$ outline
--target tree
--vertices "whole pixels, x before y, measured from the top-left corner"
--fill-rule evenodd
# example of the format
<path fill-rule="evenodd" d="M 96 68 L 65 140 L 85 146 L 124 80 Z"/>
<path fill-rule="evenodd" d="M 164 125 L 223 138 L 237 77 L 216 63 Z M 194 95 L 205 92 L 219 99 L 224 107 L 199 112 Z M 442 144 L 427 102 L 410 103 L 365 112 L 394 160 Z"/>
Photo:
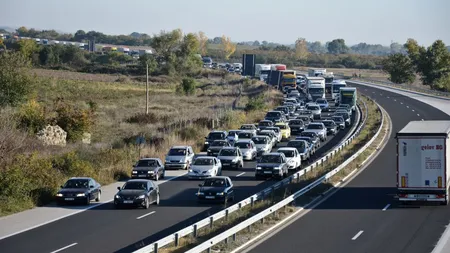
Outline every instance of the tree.
<path fill-rule="evenodd" d="M 16 31 L 17 32 L 19 36 L 26 36 L 24 37 L 28 36 L 28 29 L 26 27 L 22 26 L 23 27 L 19 27 Z"/>
<path fill-rule="evenodd" d="M 312 43 L 311 43 L 309 48 L 309 52 L 310 51 L 314 53 L 324 53 L 328 50 L 320 43 L 322 42 L 317 41 Z"/>
<path fill-rule="evenodd" d="M 418 42 L 415 40 L 410 38 L 407 41 L 404 45 L 409 57 L 412 61 L 415 66 L 416 66 L 416 70 L 419 72 L 422 67 L 420 66 L 421 64 L 420 60 L 421 56 L 425 54 L 426 49 L 423 47 L 418 45 Z"/>
<path fill-rule="evenodd" d="M 19 50 L 19 52 L 23 54 L 26 58 L 31 58 L 32 54 L 38 51 L 38 47 L 36 42 L 34 40 L 28 39 L 23 39 L 18 42 Z"/>
<path fill-rule="evenodd" d="M 215 37 L 213 40 L 213 44 L 221 44 L 222 42 L 222 38 L 220 37 Z"/>
<path fill-rule="evenodd" d="M 390 75 L 389 80 L 395 83 L 411 83 L 415 81 L 414 65 L 409 57 L 400 53 L 396 53 L 398 54 L 393 54 L 383 61 L 383 70 Z"/>
<path fill-rule="evenodd" d="M 398 43 L 394 42 L 395 43 L 391 43 L 390 48 L 390 52 L 393 54 L 397 53 L 401 53 L 404 52 L 404 49 L 402 45 Z"/>
<path fill-rule="evenodd" d="M 0 54 L 0 106 L 16 106 L 25 100 L 30 93 L 32 89 L 32 79 L 29 77 L 27 69 L 31 66 L 30 61 L 23 54 L 19 53 L 9 52 L 4 53 Z"/>
<path fill-rule="evenodd" d="M 302 61 L 306 61 L 309 55 L 309 53 L 306 40 L 304 38 L 300 38 L 296 40 L 295 45 L 295 52 L 296 58 Z"/>
<path fill-rule="evenodd" d="M 141 56 L 140 55 L 138 62 L 139 66 L 141 70 L 141 73 L 146 73 L 146 70 L 148 64 L 148 69 L 149 73 L 151 73 L 155 71 L 158 65 L 157 66 L 157 62 L 154 56 L 150 54 L 145 54 Z"/>
<path fill-rule="evenodd" d="M 345 41 L 344 39 L 336 39 L 328 43 L 327 48 L 329 53 L 336 54 L 344 54 L 348 52 L 349 50 L 350 49 L 346 46 Z"/>
<path fill-rule="evenodd" d="M 78 30 L 74 35 L 73 39 L 76 41 L 81 41 L 85 39 L 86 37 L 86 32 L 83 30 Z"/>
<path fill-rule="evenodd" d="M 221 41 L 222 39 L 222 45 L 221 43 L 222 49 L 222 53 L 223 51 L 224 57 L 227 61 L 231 55 L 236 51 L 236 44 L 231 41 L 230 37 L 225 37 L 227 36 L 223 35 Z"/>
<path fill-rule="evenodd" d="M 198 35 L 198 39 L 201 56 L 202 55 L 204 56 L 207 55 L 208 49 L 208 38 L 205 34 L 204 32 L 200 31 Z"/>
<path fill-rule="evenodd" d="M 425 51 L 419 50 L 420 54 L 419 56 L 417 68 L 422 77 L 421 79 L 425 85 L 429 85 L 433 87 L 436 81 L 444 77 L 450 73 L 450 54 L 446 48 L 445 44 L 441 40 L 437 40 L 429 47 Z"/>
<path fill-rule="evenodd" d="M 252 44 L 253 46 L 258 47 L 262 44 L 257 40 L 255 40 Z"/>

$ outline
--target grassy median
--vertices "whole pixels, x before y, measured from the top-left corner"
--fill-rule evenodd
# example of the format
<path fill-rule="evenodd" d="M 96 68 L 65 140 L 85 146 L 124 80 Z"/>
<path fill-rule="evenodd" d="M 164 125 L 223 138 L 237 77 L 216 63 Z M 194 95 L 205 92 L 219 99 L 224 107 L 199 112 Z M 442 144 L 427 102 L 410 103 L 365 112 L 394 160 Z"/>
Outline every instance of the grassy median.
<path fill-rule="evenodd" d="M 288 196 L 304 187 L 333 169 L 344 161 L 363 146 L 371 139 L 376 132 L 381 122 L 381 115 L 375 103 L 361 95 L 360 99 L 365 101 L 368 107 L 368 111 L 364 111 L 363 105 L 362 119 L 366 113 L 369 115 L 364 129 L 356 139 L 339 153 L 335 158 L 331 159 L 322 166 L 320 166 L 309 172 L 297 182 L 289 184 L 287 187 L 278 189 L 263 200 L 257 202 L 253 208 L 247 206 L 238 211 L 231 213 L 227 219 L 224 218 L 214 222 L 212 227 L 204 228 L 199 230 L 197 238 L 195 238 L 191 235 L 181 239 L 177 248 L 172 244 L 160 250 L 160 252 L 183 252 L 200 244 L 204 241 L 215 236 L 280 201 Z M 325 184 L 319 186 L 303 196 L 299 198 L 291 205 L 286 206 L 252 227 L 250 231 L 246 230 L 239 233 L 237 237 L 237 242 L 230 239 L 228 244 L 222 243 L 214 246 L 214 250 L 222 252 L 227 252 L 237 247 L 278 222 L 296 210 L 296 206 L 300 203 L 306 202 L 326 191 Z M 344 174 L 345 172 L 336 174 L 336 178 Z M 348 173 L 351 169 L 343 169 Z"/>

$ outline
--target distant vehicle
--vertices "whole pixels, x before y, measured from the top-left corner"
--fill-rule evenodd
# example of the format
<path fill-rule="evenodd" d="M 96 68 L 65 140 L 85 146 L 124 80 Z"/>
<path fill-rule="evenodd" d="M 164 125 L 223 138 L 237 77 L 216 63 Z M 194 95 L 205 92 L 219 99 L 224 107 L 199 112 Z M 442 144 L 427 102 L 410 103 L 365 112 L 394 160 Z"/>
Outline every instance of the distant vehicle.
<path fill-rule="evenodd" d="M 269 73 L 271 69 L 271 65 L 269 64 L 255 64 L 255 77 L 262 81 L 263 81 L 267 80 L 268 76 Z"/>
<path fill-rule="evenodd" d="M 282 122 L 275 124 L 275 127 L 278 127 L 280 129 L 282 137 L 282 139 L 289 139 L 291 135 L 291 129 L 288 124 L 289 123 L 280 123 Z"/>
<path fill-rule="evenodd" d="M 303 121 L 300 119 L 293 119 L 289 120 L 289 123 L 288 123 L 291 130 L 291 134 L 297 134 L 301 133 L 304 129 L 305 126 Z"/>
<path fill-rule="evenodd" d="M 436 202 L 444 205 L 448 205 L 450 196 L 449 187 L 450 168 L 449 164 L 450 156 L 450 121 L 437 120 L 433 121 L 425 120 L 427 121 L 411 121 L 402 129 L 396 134 L 397 146 L 397 195 L 399 203 L 424 201 L 427 202 Z"/>
<path fill-rule="evenodd" d="M 301 155 L 298 151 L 296 147 L 282 147 L 277 150 L 278 153 L 283 153 L 285 156 L 287 160 L 288 168 L 290 170 L 295 170 L 300 169 L 302 160 Z"/>
<path fill-rule="evenodd" d="M 230 201 L 234 201 L 234 190 L 232 181 L 229 177 L 221 176 L 216 177 L 208 178 L 201 184 L 199 184 L 199 188 L 197 193 L 197 197 L 199 202 L 208 201 L 217 202 L 221 202 L 226 205 Z"/>
<path fill-rule="evenodd" d="M 334 113 L 333 116 L 340 116 L 344 118 L 345 124 L 346 126 L 350 126 L 351 124 L 351 118 L 350 118 L 348 113 L 346 112 L 336 112 L 338 113 Z"/>
<path fill-rule="evenodd" d="M 161 178 L 165 178 L 165 171 L 163 163 L 160 158 L 142 158 L 134 165 L 132 171 L 131 178 L 136 178 L 153 179 L 157 181 Z"/>
<path fill-rule="evenodd" d="M 257 151 L 255 143 L 251 139 L 247 140 L 240 140 L 234 144 L 235 147 L 239 147 L 243 155 L 244 160 L 254 160 L 257 156 Z"/>
<path fill-rule="evenodd" d="M 204 147 L 204 151 L 207 151 L 208 148 L 210 143 L 211 143 L 215 140 L 226 140 L 227 135 L 228 135 L 226 131 L 222 131 L 216 130 L 215 131 L 211 131 L 205 139 Z"/>
<path fill-rule="evenodd" d="M 257 155 L 260 156 L 263 154 L 271 152 L 272 146 L 272 142 L 270 138 L 270 137 L 262 135 L 257 135 L 252 138 L 252 140 L 255 144 L 257 149 Z"/>
<path fill-rule="evenodd" d="M 272 130 L 263 130 L 258 132 L 258 135 L 265 136 L 269 137 L 271 142 L 272 148 L 277 146 L 278 140 L 278 139 L 275 132 Z"/>
<path fill-rule="evenodd" d="M 227 141 L 229 140 L 214 140 L 209 146 L 207 151 L 207 155 L 210 156 L 217 156 L 221 149 L 225 147 L 232 147 L 232 145 Z"/>
<path fill-rule="evenodd" d="M 309 69 L 308 72 L 308 77 L 317 77 L 324 76 L 326 72 L 326 69 Z"/>
<path fill-rule="evenodd" d="M 239 147 L 226 147 L 222 149 L 221 150 L 217 157 L 221 162 L 222 166 L 222 168 L 232 168 L 239 169 L 243 167 L 244 165 L 244 160 L 243 155 Z"/>
<path fill-rule="evenodd" d="M 321 99 L 317 99 L 316 102 L 320 107 L 321 109 L 321 111 L 329 111 L 330 108 L 329 107 L 328 101 L 325 99 L 319 98 Z"/>
<path fill-rule="evenodd" d="M 303 133 L 308 132 L 312 132 L 316 133 L 319 137 L 321 141 L 325 141 L 327 138 L 327 129 L 323 123 L 321 122 L 314 122 L 310 124 L 309 124 L 307 128 L 303 131 Z"/>
<path fill-rule="evenodd" d="M 322 111 L 320 106 L 316 104 L 310 104 L 312 105 L 307 105 L 306 108 L 307 110 L 311 111 L 313 115 L 313 119 L 321 119 L 321 115 Z"/>
<path fill-rule="evenodd" d="M 203 67 L 206 68 L 212 68 L 213 62 L 213 61 L 211 57 L 204 57 L 202 58 L 203 62 Z"/>
<path fill-rule="evenodd" d="M 181 169 L 188 170 L 190 166 L 195 155 L 191 146 L 174 146 L 172 147 L 171 147 L 165 159 L 165 169 Z"/>
<path fill-rule="evenodd" d="M 268 153 L 270 154 L 265 154 L 261 156 L 261 157 L 258 161 L 256 166 L 255 177 L 257 179 L 270 177 L 283 178 L 288 175 L 288 166 L 286 156 L 282 153 Z"/>
<path fill-rule="evenodd" d="M 328 133 L 332 135 L 335 135 L 339 130 L 339 126 L 332 120 L 323 120 L 322 122 L 325 126 L 327 130 L 327 134 Z"/>
<path fill-rule="evenodd" d="M 261 130 L 263 130 L 268 127 L 272 127 L 274 125 L 273 121 L 269 120 L 263 120 L 258 123 L 258 128 Z"/>
<path fill-rule="evenodd" d="M 238 135 L 238 141 L 248 141 L 252 139 L 256 134 L 252 131 L 241 131 Z"/>
<path fill-rule="evenodd" d="M 263 130 L 270 130 L 274 131 L 277 138 L 277 141 L 279 144 L 282 140 L 282 136 L 281 129 L 277 126 L 278 127 L 274 126 L 272 127 L 268 127 Z"/>
<path fill-rule="evenodd" d="M 278 111 L 270 111 L 266 113 L 265 120 L 269 120 L 273 122 L 278 122 L 282 121 L 282 112 Z"/>
<path fill-rule="evenodd" d="M 321 98 L 325 99 L 325 79 L 322 77 L 307 77 L 307 92 L 310 96 L 310 98 L 313 102 L 314 101 L 319 98 Z"/>
<path fill-rule="evenodd" d="M 232 130 L 228 131 L 228 134 L 226 138 L 231 145 L 234 145 L 235 142 L 238 141 L 238 136 L 239 132 L 243 131 L 241 130 Z"/>
<path fill-rule="evenodd" d="M 192 165 L 188 172 L 188 178 L 191 179 L 199 179 L 208 177 L 212 177 L 216 176 L 221 175 L 222 165 L 220 161 L 220 160 L 215 157 L 209 156 L 200 156 L 202 157 L 198 157 L 194 160 Z"/>
<path fill-rule="evenodd" d="M 301 153 L 303 161 L 304 160 L 309 160 L 311 156 L 315 154 L 316 152 L 316 147 L 314 143 L 313 142 L 313 138 L 306 136 L 299 136 L 294 140 L 291 141 L 304 141 L 308 144 L 307 145 L 306 149 L 302 151 L 300 150 L 299 152 Z"/>
<path fill-rule="evenodd" d="M 332 99 L 334 100 L 338 98 L 339 96 L 340 88 L 346 87 L 347 86 L 345 80 L 334 80 L 332 84 Z"/>
<path fill-rule="evenodd" d="M 254 124 L 245 124 L 240 127 L 241 132 L 242 130 L 249 131 L 253 132 L 256 136 L 256 133 L 258 129 Z"/>
<path fill-rule="evenodd" d="M 348 104 L 350 105 L 352 110 L 355 111 L 356 109 L 357 93 L 357 89 L 354 87 L 346 87 L 344 88 L 340 88 L 339 98 L 337 104 L 336 102 L 336 106 L 340 104 Z"/>
<path fill-rule="evenodd" d="M 160 201 L 160 194 L 158 185 L 157 185 L 150 180 L 137 179 L 133 179 L 126 182 L 122 187 L 118 187 L 119 192 L 114 196 L 114 204 L 117 209 L 123 206 L 131 206 L 142 207 L 148 210 L 150 204 L 154 204 L 159 205 Z"/>
<path fill-rule="evenodd" d="M 344 118 L 341 116 L 332 116 L 331 119 L 338 125 L 340 129 L 344 129 L 346 126 Z"/>
<path fill-rule="evenodd" d="M 309 116 L 305 115 L 301 115 L 297 117 L 297 119 L 302 120 L 305 128 L 306 127 L 311 123 L 311 118 Z"/>
<path fill-rule="evenodd" d="M 305 132 L 302 132 L 300 136 L 306 136 L 311 138 L 311 140 L 315 147 L 315 149 L 317 149 L 319 148 L 321 144 L 319 135 L 315 132 L 309 132 L 303 131 Z M 296 137 L 297 140 L 300 137 Z"/>
<path fill-rule="evenodd" d="M 62 185 L 60 190 L 56 193 L 56 201 L 58 204 L 69 203 L 83 203 L 89 205 L 92 200 L 96 200 L 95 201 L 100 203 L 102 190 L 101 189 L 101 185 L 92 178 L 88 177 L 72 177 L 63 185 Z"/>

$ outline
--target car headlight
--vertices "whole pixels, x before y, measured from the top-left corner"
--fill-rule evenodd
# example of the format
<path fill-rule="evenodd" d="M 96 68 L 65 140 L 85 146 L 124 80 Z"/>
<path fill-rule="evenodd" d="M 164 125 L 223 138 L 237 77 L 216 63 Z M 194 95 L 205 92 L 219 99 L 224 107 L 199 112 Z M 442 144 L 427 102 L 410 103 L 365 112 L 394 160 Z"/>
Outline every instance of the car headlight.
<path fill-rule="evenodd" d="M 183 159 L 178 162 L 183 163 L 186 161 Z"/>
<path fill-rule="evenodd" d="M 275 167 L 272 169 L 276 170 L 280 170 L 280 167 Z"/>
<path fill-rule="evenodd" d="M 207 145 L 210 143 L 208 142 L 203 143 L 206 145 Z"/>
<path fill-rule="evenodd" d="M 288 163 L 291 164 L 295 162 L 293 160 L 289 160 Z"/>
<path fill-rule="evenodd" d="M 216 195 L 223 196 L 225 194 L 223 192 L 220 192 L 216 193 Z"/>
<path fill-rule="evenodd" d="M 256 170 L 261 170 L 263 168 L 259 167 L 256 167 Z"/>
<path fill-rule="evenodd" d="M 190 173 L 194 171 L 191 169 L 189 169 L 188 172 L 190 172 Z"/>
<path fill-rule="evenodd" d="M 170 163 L 170 160 L 167 160 L 166 158 L 165 163 Z"/>
<path fill-rule="evenodd" d="M 211 149 L 208 149 L 207 152 L 212 152 Z"/>
<path fill-rule="evenodd" d="M 132 174 L 137 174 L 137 171 L 132 171 Z"/>
<path fill-rule="evenodd" d="M 57 193 L 56 196 L 58 197 L 62 197 L 64 195 L 60 193 Z"/>
<path fill-rule="evenodd" d="M 198 192 L 197 195 L 204 195 L 204 193 L 202 192 Z"/>
<path fill-rule="evenodd" d="M 80 193 L 75 196 L 79 197 L 83 197 L 87 195 L 84 193 Z"/>
<path fill-rule="evenodd" d="M 231 161 L 234 163 L 238 162 L 239 160 L 239 158 L 235 158 Z"/>
<path fill-rule="evenodd" d="M 136 198 L 138 199 L 144 199 L 145 197 L 145 195 L 141 195 Z"/>
<path fill-rule="evenodd" d="M 149 171 L 146 173 L 151 174 L 155 173 L 153 172 L 155 171 Z"/>
<path fill-rule="evenodd" d="M 117 199 L 118 199 L 122 198 L 118 195 L 115 195 L 116 200 Z"/>

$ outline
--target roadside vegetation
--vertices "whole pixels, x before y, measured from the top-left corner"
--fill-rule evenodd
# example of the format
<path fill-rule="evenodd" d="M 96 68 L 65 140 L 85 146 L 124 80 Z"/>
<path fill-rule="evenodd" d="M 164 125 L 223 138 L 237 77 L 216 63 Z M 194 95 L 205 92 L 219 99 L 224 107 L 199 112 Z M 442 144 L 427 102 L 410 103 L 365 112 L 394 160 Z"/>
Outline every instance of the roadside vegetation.
<path fill-rule="evenodd" d="M 373 101 L 361 95 L 360 100 L 364 100 L 369 110 L 365 111 L 361 101 L 358 102 L 363 110 L 362 119 L 366 113 L 368 117 L 364 128 L 353 142 L 342 150 L 338 155 L 324 163 L 324 165 L 315 168 L 306 174 L 296 182 L 294 181 L 286 186 L 278 189 L 273 192 L 261 201 L 256 201 L 254 207 L 246 206 L 239 210 L 230 214 L 227 218 L 223 218 L 214 222 L 212 227 L 206 227 L 198 230 L 197 238 L 191 235 L 181 238 L 178 247 L 171 245 L 159 250 L 161 252 L 184 252 L 219 234 L 275 204 L 318 179 L 335 168 L 340 164 L 350 157 L 368 142 L 375 134 L 381 123 L 381 114 L 376 105 Z M 316 187 L 306 194 L 296 199 L 292 204 L 285 207 L 276 212 L 259 223 L 252 225 L 250 230 L 244 230 L 238 233 L 236 242 L 230 238 L 228 243 L 221 243 L 213 247 L 213 251 L 229 252 L 261 233 L 293 213 L 297 208 L 305 205 L 328 189 L 333 187 L 333 182 L 337 182 L 356 168 L 359 168 L 361 162 L 371 154 L 375 147 L 379 145 L 382 138 L 380 135 L 379 141 L 376 141 L 377 145 L 372 144 L 370 148 L 362 154 L 353 162 L 339 173 L 334 176 L 330 181 Z"/>
<path fill-rule="evenodd" d="M 24 47 L 16 51 L 3 51 L 0 56 L 0 217 L 51 202 L 55 192 L 71 176 L 91 176 L 103 184 L 128 178 L 131 166 L 139 157 L 146 156 L 163 158 L 171 145 L 191 145 L 198 152 L 204 138 L 211 129 L 227 129 L 238 128 L 242 123 L 257 122 L 264 116 L 264 110 L 279 104 L 281 94 L 256 81 L 251 81 L 219 71 L 202 70 L 202 63 L 193 56 L 200 50 L 196 37 L 192 35 L 181 35 L 177 33 L 180 51 L 166 51 L 168 60 L 163 63 L 147 59 L 154 70 L 149 79 L 149 113 L 145 114 L 145 75 L 126 76 L 87 74 L 68 71 L 44 70 L 33 67 L 33 56 Z M 67 144 L 60 146 L 45 146 L 35 136 L 47 125 L 57 125 L 67 132 Z M 244 110 L 256 96 L 262 103 L 250 110 Z M 137 145 L 137 137 L 145 137 L 145 143 Z M 91 136 L 86 142 L 86 134 Z"/>

